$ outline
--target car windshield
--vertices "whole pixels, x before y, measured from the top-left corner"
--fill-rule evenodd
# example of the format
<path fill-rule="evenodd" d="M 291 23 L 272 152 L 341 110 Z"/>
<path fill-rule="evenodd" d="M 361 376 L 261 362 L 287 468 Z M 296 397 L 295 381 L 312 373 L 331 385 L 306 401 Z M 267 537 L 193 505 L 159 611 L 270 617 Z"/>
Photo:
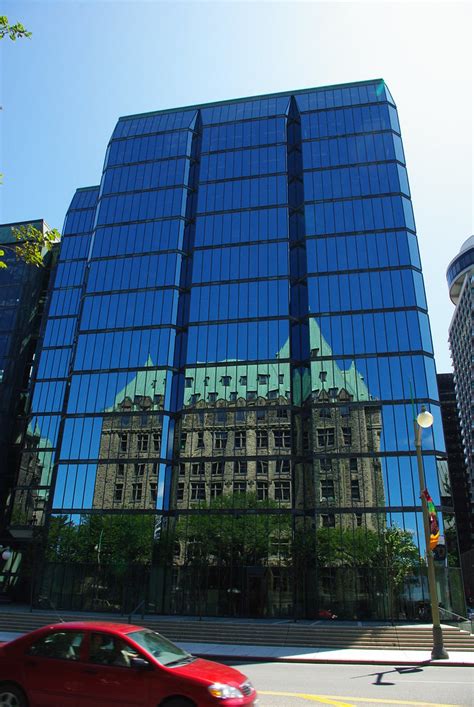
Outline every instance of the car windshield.
<path fill-rule="evenodd" d="M 192 659 L 191 655 L 178 647 L 168 640 L 159 634 L 150 630 L 145 629 L 128 633 L 127 636 L 133 640 L 147 652 L 151 654 L 156 659 L 164 666 L 186 662 Z"/>

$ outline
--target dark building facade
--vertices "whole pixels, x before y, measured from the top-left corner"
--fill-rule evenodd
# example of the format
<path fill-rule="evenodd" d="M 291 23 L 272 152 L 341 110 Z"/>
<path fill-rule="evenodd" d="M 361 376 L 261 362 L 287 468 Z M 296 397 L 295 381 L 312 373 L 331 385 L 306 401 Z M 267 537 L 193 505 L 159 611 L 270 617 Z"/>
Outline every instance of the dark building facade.
<path fill-rule="evenodd" d="M 28 388 L 40 330 L 41 319 L 50 275 L 56 252 L 44 252 L 44 267 L 39 268 L 26 264 L 17 258 L 12 248 L 17 242 L 15 230 L 31 225 L 42 232 L 48 230 L 47 224 L 41 220 L 0 225 L 0 248 L 4 253 L 2 260 L 7 267 L 0 269 L 0 547 L 10 547 L 15 540 L 7 530 L 9 522 L 8 512 L 11 508 L 12 488 L 16 480 L 23 436 L 26 428 L 26 415 L 28 408 Z M 0 561 L 0 592 L 3 592 L 9 580 L 10 570 L 19 560 L 13 557 L 7 562 Z"/>
<path fill-rule="evenodd" d="M 143 600 L 149 612 L 251 616 L 316 617 L 329 608 L 342 617 L 412 617 L 426 596 L 423 535 L 412 432 L 411 387 L 416 404 L 427 403 L 435 418 L 434 428 L 424 434 L 426 483 L 445 523 L 452 509 L 444 501 L 442 514 L 438 470 L 444 447 L 430 330 L 397 111 L 386 85 L 381 80 L 220 103 L 120 118 L 108 147 L 100 186 L 78 190 L 68 211 L 32 398 L 30 427 L 39 438 L 25 441 L 24 458 L 40 447 L 43 455 L 39 490 L 46 503 L 41 532 L 44 551 L 35 594 L 66 608 L 131 609 Z M 458 607 L 460 575 L 457 567 L 438 566 L 440 592 L 444 605 Z"/>
<path fill-rule="evenodd" d="M 469 481 L 467 474 L 459 415 L 453 374 L 438 374 L 437 376 L 443 426 L 444 431 L 452 497 L 459 544 L 460 559 L 463 570 L 463 575 L 466 599 L 474 596 L 473 544 L 474 530 L 474 518 L 471 505 Z"/>

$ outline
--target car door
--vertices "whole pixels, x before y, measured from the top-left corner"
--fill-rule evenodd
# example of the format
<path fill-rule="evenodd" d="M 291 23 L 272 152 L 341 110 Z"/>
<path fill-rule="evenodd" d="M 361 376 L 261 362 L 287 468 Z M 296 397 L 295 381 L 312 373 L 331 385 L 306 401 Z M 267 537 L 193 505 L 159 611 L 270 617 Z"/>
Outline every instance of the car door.
<path fill-rule="evenodd" d="M 134 657 L 144 657 L 118 636 L 101 631 L 90 631 L 88 637 L 88 644 L 86 652 L 87 661 L 84 667 L 85 676 L 84 687 L 79 700 L 79 707 L 147 707 L 149 702 L 152 673 L 145 670 L 132 667 L 131 662 Z"/>
<path fill-rule="evenodd" d="M 25 652 L 24 665 L 25 684 L 31 703 L 38 707 L 79 707 L 79 695 L 83 689 L 84 673 L 84 664 L 81 660 L 81 651 L 84 637 L 84 633 L 79 631 L 53 630 L 31 644 Z"/>

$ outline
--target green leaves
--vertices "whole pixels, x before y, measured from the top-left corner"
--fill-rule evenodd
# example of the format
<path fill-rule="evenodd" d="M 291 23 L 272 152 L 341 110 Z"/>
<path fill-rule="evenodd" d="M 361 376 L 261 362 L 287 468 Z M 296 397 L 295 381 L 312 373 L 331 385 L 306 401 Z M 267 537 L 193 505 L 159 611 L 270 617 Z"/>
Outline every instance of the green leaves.
<path fill-rule="evenodd" d="M 12 41 L 16 41 L 17 38 L 27 38 L 31 37 L 32 33 L 26 30 L 26 28 L 19 22 L 15 24 L 10 25 L 7 16 L 0 16 L 0 40 L 8 36 Z"/>
<path fill-rule="evenodd" d="M 13 251 L 17 257 L 26 263 L 41 268 L 44 264 L 44 256 L 60 239 L 60 233 L 55 229 L 44 232 L 29 224 L 16 228 L 12 228 L 12 232 L 19 245 L 8 245 L 4 244 L 3 247 Z M 7 266 L 5 262 L 0 259 L 0 268 L 6 268 Z M 0 253 L 0 258 L 5 255 L 4 249 Z"/>

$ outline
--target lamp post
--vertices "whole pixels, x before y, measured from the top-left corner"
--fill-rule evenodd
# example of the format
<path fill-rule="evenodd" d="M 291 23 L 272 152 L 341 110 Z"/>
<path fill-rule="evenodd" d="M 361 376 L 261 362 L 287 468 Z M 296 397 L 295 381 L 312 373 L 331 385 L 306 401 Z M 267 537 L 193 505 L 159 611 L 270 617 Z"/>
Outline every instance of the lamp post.
<path fill-rule="evenodd" d="M 433 423 L 433 416 L 422 405 L 421 412 L 414 419 L 414 425 L 415 443 L 423 517 L 424 530 L 425 536 L 427 569 L 429 590 L 433 629 L 433 648 L 431 654 L 431 659 L 444 659 L 449 657 L 449 656 L 443 645 L 443 636 L 440 621 L 440 616 L 437 592 L 433 554 L 430 548 L 430 527 L 427 501 L 423 492 L 426 488 L 422 455 L 422 446 L 421 442 L 422 434 L 422 430 L 431 427 Z"/>

